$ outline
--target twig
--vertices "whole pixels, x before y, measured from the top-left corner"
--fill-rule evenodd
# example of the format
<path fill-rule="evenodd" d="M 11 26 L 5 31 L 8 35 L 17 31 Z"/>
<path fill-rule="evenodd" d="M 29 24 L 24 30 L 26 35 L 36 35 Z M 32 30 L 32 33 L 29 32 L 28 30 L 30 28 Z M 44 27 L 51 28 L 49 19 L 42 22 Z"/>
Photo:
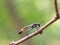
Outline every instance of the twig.
<path fill-rule="evenodd" d="M 57 0 L 54 0 L 54 4 L 56 13 L 56 16 L 59 17 L 59 13 L 58 9 Z"/>
<path fill-rule="evenodd" d="M 56 12 L 56 16 L 52 18 L 54 19 L 52 19 L 47 23 L 38 30 L 30 34 L 23 38 L 18 40 L 18 41 L 10 43 L 10 45 L 17 45 L 23 42 L 32 37 L 38 35 L 36 34 L 41 34 L 45 28 L 46 28 L 56 21 L 57 20 L 58 20 L 60 16 L 59 15 L 59 14 L 57 6 L 57 0 L 54 0 L 55 10 Z"/>
<path fill-rule="evenodd" d="M 59 18 L 54 17 L 54 18 L 42 27 L 37 31 L 36 31 L 31 34 L 30 34 L 23 38 L 15 42 L 13 42 L 9 45 L 17 45 L 21 43 L 34 36 L 38 34 L 50 25 L 58 19 Z"/>

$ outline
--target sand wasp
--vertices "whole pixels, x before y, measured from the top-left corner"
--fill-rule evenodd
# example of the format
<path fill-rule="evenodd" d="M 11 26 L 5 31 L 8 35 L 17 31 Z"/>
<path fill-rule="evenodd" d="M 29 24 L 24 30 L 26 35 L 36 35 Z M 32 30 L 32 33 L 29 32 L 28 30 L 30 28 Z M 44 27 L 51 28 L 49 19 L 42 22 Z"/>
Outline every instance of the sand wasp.
<path fill-rule="evenodd" d="M 30 29 L 28 30 L 32 30 L 32 29 L 40 27 L 40 24 L 38 23 L 33 23 L 35 24 L 31 24 L 27 26 L 21 28 L 21 29 L 18 34 L 22 34 L 24 31 Z"/>

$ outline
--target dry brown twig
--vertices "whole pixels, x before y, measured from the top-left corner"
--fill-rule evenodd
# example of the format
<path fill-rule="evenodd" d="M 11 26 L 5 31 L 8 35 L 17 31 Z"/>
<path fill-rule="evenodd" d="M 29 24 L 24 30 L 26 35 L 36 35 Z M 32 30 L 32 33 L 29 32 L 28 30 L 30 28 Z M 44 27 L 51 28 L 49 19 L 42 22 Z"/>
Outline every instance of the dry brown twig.
<path fill-rule="evenodd" d="M 60 18 L 60 16 L 57 5 L 57 0 L 54 0 L 54 4 L 56 13 L 56 16 L 52 18 L 54 19 L 51 19 L 48 23 L 47 22 L 44 26 L 40 27 L 40 29 L 30 34 L 25 37 L 22 37 L 24 38 L 17 40 L 19 41 L 12 42 L 8 45 L 17 45 L 21 43 L 22 43 L 28 39 L 33 38 L 31 37 L 38 35 L 36 34 L 41 34 L 42 31 L 53 23 Z"/>

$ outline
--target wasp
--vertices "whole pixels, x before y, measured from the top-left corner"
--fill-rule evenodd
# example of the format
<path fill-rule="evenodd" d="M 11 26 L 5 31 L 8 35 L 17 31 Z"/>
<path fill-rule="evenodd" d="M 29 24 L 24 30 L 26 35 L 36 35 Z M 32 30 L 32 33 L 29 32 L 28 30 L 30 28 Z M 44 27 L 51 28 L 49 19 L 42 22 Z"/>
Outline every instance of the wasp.
<path fill-rule="evenodd" d="M 32 29 L 40 27 L 40 24 L 38 23 L 33 23 L 35 24 L 31 24 L 27 26 L 21 28 L 21 29 L 18 34 L 22 34 L 25 30 L 29 29 L 32 30 Z"/>

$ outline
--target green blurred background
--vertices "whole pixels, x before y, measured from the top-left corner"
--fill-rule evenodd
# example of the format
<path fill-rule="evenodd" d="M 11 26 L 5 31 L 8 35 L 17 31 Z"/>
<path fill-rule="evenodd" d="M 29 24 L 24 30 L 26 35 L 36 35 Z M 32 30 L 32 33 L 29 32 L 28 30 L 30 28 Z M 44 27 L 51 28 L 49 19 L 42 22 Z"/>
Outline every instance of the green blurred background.
<path fill-rule="evenodd" d="M 25 36 L 23 35 L 18 35 L 18 30 L 19 32 L 20 28 L 26 25 L 27 25 L 38 22 L 42 25 L 40 26 L 42 26 L 55 16 L 54 1 L 55 0 L 0 0 L 0 45 L 9 45 L 10 42 L 14 40 L 15 41 Z M 42 35 L 39 35 L 35 36 L 21 44 L 19 45 L 60 45 L 60 20 L 57 21 L 44 30 Z M 58 0 L 58 6 L 60 10 L 60 0 Z"/>

